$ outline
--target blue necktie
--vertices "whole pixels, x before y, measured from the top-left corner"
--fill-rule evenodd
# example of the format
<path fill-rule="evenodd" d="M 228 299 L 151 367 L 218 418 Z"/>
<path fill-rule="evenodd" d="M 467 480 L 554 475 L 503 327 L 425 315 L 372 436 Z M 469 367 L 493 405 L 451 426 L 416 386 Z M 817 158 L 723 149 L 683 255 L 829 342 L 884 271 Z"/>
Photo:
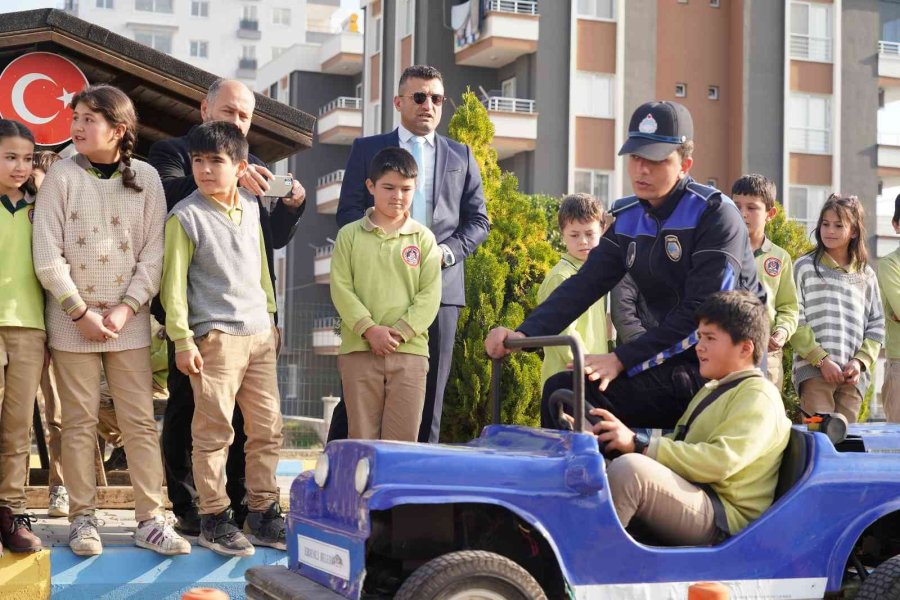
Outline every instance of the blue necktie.
<path fill-rule="evenodd" d="M 423 145 L 425 142 L 425 138 L 418 136 L 413 136 L 410 140 L 412 151 L 411 153 L 417 163 L 418 173 L 416 188 L 413 200 L 411 213 L 413 218 L 420 223 L 427 225 L 427 209 L 425 193 L 423 188 L 424 176 L 424 168 Z"/>

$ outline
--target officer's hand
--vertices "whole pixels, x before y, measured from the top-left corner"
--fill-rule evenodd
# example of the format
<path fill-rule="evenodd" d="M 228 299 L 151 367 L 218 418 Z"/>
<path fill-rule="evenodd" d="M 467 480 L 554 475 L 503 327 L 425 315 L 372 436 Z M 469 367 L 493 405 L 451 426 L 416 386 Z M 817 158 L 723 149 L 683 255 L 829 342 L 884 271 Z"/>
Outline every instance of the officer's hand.
<path fill-rule="evenodd" d="M 605 445 L 605 452 L 613 451 L 617 451 L 625 454 L 634 452 L 635 448 L 634 443 L 635 433 L 623 424 L 620 420 L 607 410 L 598 408 L 594 408 L 589 413 L 603 418 L 604 419 L 593 426 L 593 431 L 600 443 Z"/>
<path fill-rule="evenodd" d="M 609 383 L 619 375 L 624 370 L 624 366 L 614 352 L 607 354 L 591 354 L 585 355 L 585 366 L 584 370 L 585 374 L 590 381 L 599 381 L 599 391 L 605 391 Z M 572 362 L 567 368 L 573 368 Z"/>
<path fill-rule="evenodd" d="M 508 339 L 522 339 L 527 337 L 525 334 L 502 327 L 496 327 L 490 331 L 485 341 L 485 348 L 488 355 L 492 358 L 501 358 L 509 354 L 513 351 L 504 346 L 504 342 Z"/>

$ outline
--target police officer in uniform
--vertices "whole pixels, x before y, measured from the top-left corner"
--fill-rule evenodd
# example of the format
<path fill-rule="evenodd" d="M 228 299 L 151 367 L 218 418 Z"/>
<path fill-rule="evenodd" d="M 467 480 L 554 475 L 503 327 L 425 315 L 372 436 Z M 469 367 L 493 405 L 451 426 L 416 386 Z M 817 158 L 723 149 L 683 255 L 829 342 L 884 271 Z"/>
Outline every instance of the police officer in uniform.
<path fill-rule="evenodd" d="M 496 359 L 510 352 L 503 347 L 504 339 L 558 334 L 629 273 L 658 324 L 639 337 L 617 347 L 612 353 L 585 356 L 586 398 L 592 405 L 610 410 L 629 427 L 672 428 L 702 384 L 697 356 L 694 312 L 709 295 L 720 290 L 749 290 L 765 302 L 765 293 L 756 276 L 756 267 L 743 220 L 733 202 L 719 190 L 697 183 L 688 175 L 693 163 L 693 122 L 687 107 L 673 102 L 651 102 L 641 105 L 631 116 L 628 137 L 618 154 L 627 156 L 627 170 L 635 195 L 619 201 L 616 219 L 577 274 L 561 285 L 513 331 L 499 327 L 492 330 L 484 342 L 489 355 Z M 556 427 L 556 417 L 548 411 L 547 400 L 556 389 L 572 387 L 572 372 L 563 372 L 549 378 L 544 387 L 541 411 L 542 427 Z"/>

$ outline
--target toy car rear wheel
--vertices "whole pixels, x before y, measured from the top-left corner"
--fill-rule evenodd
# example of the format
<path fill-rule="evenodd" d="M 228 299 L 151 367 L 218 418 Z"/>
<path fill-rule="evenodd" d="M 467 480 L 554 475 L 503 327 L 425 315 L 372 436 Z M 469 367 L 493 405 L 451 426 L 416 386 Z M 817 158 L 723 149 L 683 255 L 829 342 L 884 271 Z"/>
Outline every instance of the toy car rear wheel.
<path fill-rule="evenodd" d="M 900 600 L 900 554 L 884 562 L 875 569 L 860 586 L 856 600 Z"/>
<path fill-rule="evenodd" d="M 546 600 L 546 596 L 537 581 L 522 567 L 508 558 L 487 551 L 460 551 L 441 556 L 430 561 L 413 572 L 402 585 L 395 596 L 396 600 Z"/>

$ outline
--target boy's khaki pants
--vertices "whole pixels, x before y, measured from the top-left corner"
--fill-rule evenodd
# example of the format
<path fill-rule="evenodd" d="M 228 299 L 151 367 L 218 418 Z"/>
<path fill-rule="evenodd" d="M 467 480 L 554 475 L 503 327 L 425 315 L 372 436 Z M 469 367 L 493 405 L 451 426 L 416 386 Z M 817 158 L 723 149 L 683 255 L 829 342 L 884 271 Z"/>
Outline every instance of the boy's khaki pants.
<path fill-rule="evenodd" d="M 69 520 L 73 521 L 77 516 L 93 513 L 96 508 L 96 477 L 94 461 L 100 400 L 100 368 L 102 364 L 117 411 L 117 420 L 122 432 L 135 499 L 135 517 L 139 522 L 164 513 L 162 496 L 163 470 L 152 400 L 152 372 L 149 347 L 139 349 L 102 353 L 74 353 L 52 349 L 56 380 L 61 401 L 63 422 L 62 439 L 62 461 L 65 480 L 70 501 Z"/>
<path fill-rule="evenodd" d="M 719 534 L 715 524 L 715 516 L 712 502 L 704 491 L 655 460 L 644 455 L 631 453 L 620 456 L 609 463 L 607 470 L 610 492 L 617 514 L 623 526 L 627 527 L 633 518 L 637 518 L 658 537 L 668 544 L 679 545 L 705 545 L 715 543 Z"/>
<path fill-rule="evenodd" d="M 783 350 L 780 349 L 775 351 L 768 351 L 766 364 L 767 368 L 767 377 L 777 388 L 781 393 L 784 383 L 783 354 Z"/>
<path fill-rule="evenodd" d="M 856 423 L 861 407 L 863 398 L 856 386 L 844 383 L 838 384 L 828 383 L 823 377 L 814 377 L 804 381 L 800 384 L 799 391 L 801 409 L 808 414 L 837 412 L 845 416 L 849 423 Z"/>
<path fill-rule="evenodd" d="M 64 485 L 64 479 L 62 474 L 61 453 L 61 438 L 62 426 L 60 401 L 56 384 L 52 361 L 42 372 L 40 388 L 47 425 L 49 465 L 49 487 Z"/>
<path fill-rule="evenodd" d="M 417 441 L 423 411 L 429 358 L 423 356 L 396 352 L 380 357 L 368 350 L 339 355 L 338 360 L 348 417 L 349 439 L 375 439 L 409 441 Z"/>
<path fill-rule="evenodd" d="M 249 510 L 259 512 L 267 510 L 279 497 L 275 475 L 283 438 L 276 368 L 276 339 L 272 328 L 261 333 L 247 336 L 230 335 L 214 329 L 196 341 L 204 363 L 201 372 L 190 376 L 195 405 L 192 426 L 193 447 L 192 454 L 194 482 L 199 496 L 199 511 L 201 515 L 219 514 L 230 506 L 231 502 L 226 492 L 225 469 L 228 447 L 233 443 L 234 433 L 232 424 L 235 402 L 240 406 L 245 422 L 246 483 Z"/>
<path fill-rule="evenodd" d="M 0 327 L 0 507 L 9 507 L 15 515 L 24 512 L 26 508 L 25 486 L 31 441 L 30 433 L 34 404 L 43 366 L 46 335 L 43 330 L 19 327 Z"/>
<path fill-rule="evenodd" d="M 885 366 L 885 377 L 881 393 L 881 400 L 886 420 L 889 422 L 900 423 L 900 359 L 888 359 Z"/>

